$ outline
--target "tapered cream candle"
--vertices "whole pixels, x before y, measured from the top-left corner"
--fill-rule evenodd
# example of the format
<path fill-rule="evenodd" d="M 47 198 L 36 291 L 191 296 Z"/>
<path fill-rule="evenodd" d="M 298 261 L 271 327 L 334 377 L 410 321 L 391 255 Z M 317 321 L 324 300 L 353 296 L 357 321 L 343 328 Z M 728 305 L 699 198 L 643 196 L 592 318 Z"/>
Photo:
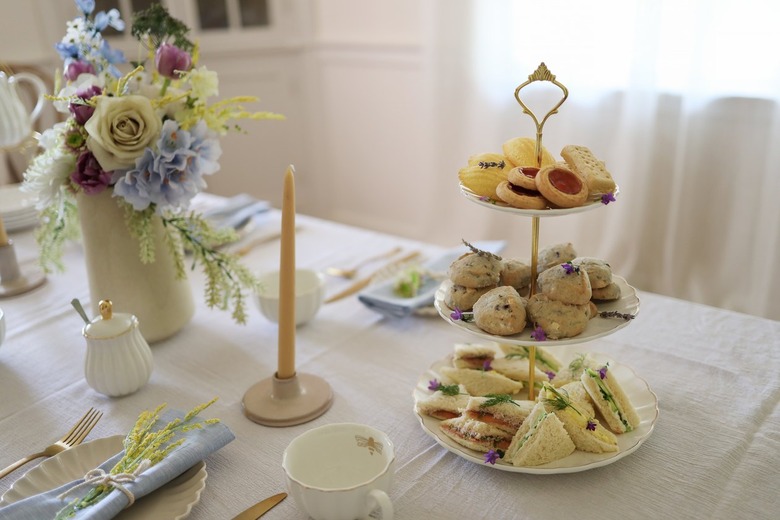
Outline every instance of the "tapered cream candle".
<path fill-rule="evenodd" d="M 8 244 L 9 243 L 9 239 L 7 234 L 1 217 L 0 218 L 0 246 L 4 246 Z"/>
<path fill-rule="evenodd" d="M 285 171 L 282 206 L 280 270 L 278 353 L 278 364 L 277 377 L 281 379 L 292 378 L 295 374 L 295 271 L 296 267 L 295 258 L 295 200 L 294 169 L 291 164 Z"/>

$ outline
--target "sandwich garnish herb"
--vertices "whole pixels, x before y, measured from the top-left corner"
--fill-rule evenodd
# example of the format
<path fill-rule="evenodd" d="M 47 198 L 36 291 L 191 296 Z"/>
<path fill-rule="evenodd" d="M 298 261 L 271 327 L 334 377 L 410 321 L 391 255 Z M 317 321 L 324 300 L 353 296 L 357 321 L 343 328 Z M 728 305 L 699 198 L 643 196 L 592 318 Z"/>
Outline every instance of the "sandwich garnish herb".
<path fill-rule="evenodd" d="M 617 311 L 599 311 L 599 317 L 606 318 L 619 318 L 627 321 L 635 318 L 635 314 L 625 313 L 621 313 Z"/>
<path fill-rule="evenodd" d="M 547 391 L 547 395 L 552 394 L 552 397 L 546 397 L 542 400 L 547 404 L 558 410 L 564 410 L 568 407 L 582 417 L 585 418 L 579 409 L 573 405 L 566 390 L 560 390 L 548 384 L 545 384 L 542 389 Z M 585 429 L 595 432 L 597 424 L 592 418 L 587 418 Z"/>
<path fill-rule="evenodd" d="M 460 390 L 459 385 L 455 384 L 449 385 L 445 385 L 440 382 L 436 379 L 432 379 L 434 380 L 429 381 L 428 389 L 432 391 L 439 391 L 446 395 L 451 396 L 460 395 Z"/>
<path fill-rule="evenodd" d="M 588 355 L 587 353 L 581 353 L 570 362 L 568 367 L 573 373 L 577 373 L 577 372 L 582 370 L 585 365 L 586 360 Z"/>

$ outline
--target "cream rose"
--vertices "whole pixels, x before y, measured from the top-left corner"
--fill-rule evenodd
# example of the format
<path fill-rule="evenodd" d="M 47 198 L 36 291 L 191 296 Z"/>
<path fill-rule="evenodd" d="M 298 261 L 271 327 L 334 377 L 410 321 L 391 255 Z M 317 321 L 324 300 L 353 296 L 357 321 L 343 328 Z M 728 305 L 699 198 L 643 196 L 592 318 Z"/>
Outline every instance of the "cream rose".
<path fill-rule="evenodd" d="M 131 95 L 116 97 L 102 96 L 98 98 L 94 113 L 84 126 L 88 134 L 87 146 L 95 156 L 103 169 L 107 171 L 132 167 L 135 163 L 135 159 L 141 156 L 146 148 L 158 138 L 161 128 L 161 122 L 148 98 L 140 95 Z"/>

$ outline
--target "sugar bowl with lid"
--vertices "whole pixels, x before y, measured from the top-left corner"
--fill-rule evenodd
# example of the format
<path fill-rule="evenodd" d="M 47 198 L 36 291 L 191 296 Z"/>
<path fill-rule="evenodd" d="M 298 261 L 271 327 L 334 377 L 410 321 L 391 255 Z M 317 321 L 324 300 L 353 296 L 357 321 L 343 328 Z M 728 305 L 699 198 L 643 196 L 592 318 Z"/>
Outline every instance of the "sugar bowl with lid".
<path fill-rule="evenodd" d="M 100 315 L 84 326 L 82 333 L 86 340 L 87 348 L 85 363 L 85 376 L 88 384 L 97 391 L 108 396 L 115 397 L 131 394 L 143 387 L 148 381 L 151 375 L 153 364 L 151 349 L 139 330 L 139 322 L 135 315 L 124 313 L 114 313 L 111 300 L 102 300 L 99 305 Z"/>

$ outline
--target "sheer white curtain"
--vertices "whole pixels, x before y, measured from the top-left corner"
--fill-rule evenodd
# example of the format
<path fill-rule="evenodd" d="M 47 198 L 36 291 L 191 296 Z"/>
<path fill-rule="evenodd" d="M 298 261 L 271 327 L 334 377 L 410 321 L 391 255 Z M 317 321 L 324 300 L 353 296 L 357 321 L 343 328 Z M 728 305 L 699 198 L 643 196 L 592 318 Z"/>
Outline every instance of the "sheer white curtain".
<path fill-rule="evenodd" d="M 780 11 L 771 0 L 621 0 L 592 2 L 496 0 L 438 0 L 427 3 L 427 67 L 434 151 L 435 191 L 447 186 L 469 155 L 485 151 L 500 151 L 502 142 L 514 136 L 533 136 L 536 128 L 514 100 L 514 91 L 542 61 L 571 92 L 568 101 L 544 126 L 544 145 L 556 156 L 565 144 L 584 144 L 606 163 L 622 190 L 615 204 L 582 214 L 542 219 L 540 246 L 571 240 L 581 255 L 603 257 L 637 288 L 780 320 L 780 31 L 776 26 Z M 445 218 L 458 236 L 511 238 L 510 252 L 518 257 L 530 253 L 530 223 L 525 219 L 483 209 L 461 198 L 436 196 L 432 211 Z M 560 96 L 560 90 L 546 82 L 523 98 L 542 115 Z"/>

